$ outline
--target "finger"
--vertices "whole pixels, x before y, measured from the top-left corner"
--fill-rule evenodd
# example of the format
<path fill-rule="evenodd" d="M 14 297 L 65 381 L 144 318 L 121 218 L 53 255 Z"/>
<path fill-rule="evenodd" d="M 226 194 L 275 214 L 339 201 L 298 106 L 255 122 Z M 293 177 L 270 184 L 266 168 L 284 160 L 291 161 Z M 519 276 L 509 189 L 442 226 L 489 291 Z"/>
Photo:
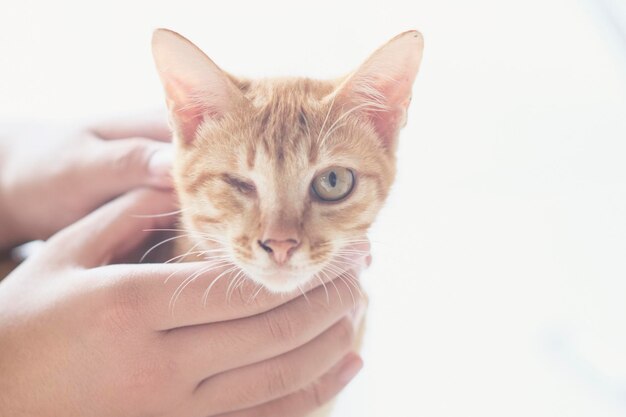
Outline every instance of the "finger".
<path fill-rule="evenodd" d="M 181 327 L 232 320 L 251 316 L 269 311 L 298 297 L 302 293 L 275 294 L 265 291 L 241 272 L 240 268 L 234 268 L 229 260 L 218 260 L 205 262 L 200 268 L 190 269 L 179 264 L 167 265 L 134 265 L 124 266 L 126 273 L 132 271 L 133 282 L 121 281 L 120 285 L 129 287 L 125 291 L 131 291 L 142 300 L 145 320 L 154 330 L 170 330 Z M 369 243 L 360 243 L 339 263 L 333 265 L 331 270 L 324 273 L 321 279 L 315 279 L 302 289 L 306 291 L 321 286 L 326 298 L 337 291 L 333 280 L 343 273 L 346 280 L 355 280 L 360 270 L 366 266 L 366 258 L 369 251 Z M 170 239 L 185 239 L 189 235 L 184 232 Z M 178 256 L 172 256 L 169 260 L 176 261 Z M 345 302 L 353 302 L 349 295 Z"/>
<path fill-rule="evenodd" d="M 358 373 L 364 364 L 358 355 L 351 353 L 346 356 L 340 363 L 335 366 L 328 372 L 317 382 L 309 387 L 287 396 L 249 409 L 232 412 L 215 416 L 216 417 L 303 417 L 308 415 L 328 402 L 344 388 Z"/>
<path fill-rule="evenodd" d="M 112 118 L 95 124 L 91 131 L 100 138 L 106 140 L 114 140 L 132 137 L 143 137 L 166 142 L 171 142 L 171 133 L 167 121 L 167 113 L 164 111 L 156 111 L 148 113 L 130 116 Z"/>
<path fill-rule="evenodd" d="M 114 141 L 97 141 L 91 162 L 84 175 L 98 181 L 98 192 L 105 198 L 112 198 L 130 190 L 142 186 L 148 186 L 160 188 L 172 188 L 171 170 L 174 157 L 174 153 L 172 145 L 140 137 L 130 137 Z"/>
<path fill-rule="evenodd" d="M 351 321 L 347 317 L 313 340 L 299 348 L 272 359 L 223 373 L 203 381 L 195 390 L 193 399 L 190 404 L 195 410 L 192 414 L 202 415 L 202 411 L 210 410 L 216 414 L 254 407 L 285 396 L 311 385 L 351 350 L 354 339 L 354 329 Z"/>
<path fill-rule="evenodd" d="M 101 207 L 84 218 L 64 229 L 48 241 L 49 251 L 59 261 L 68 265 L 74 265 L 89 268 L 107 264 L 112 260 L 120 258 L 136 248 L 150 235 L 146 230 L 167 227 L 174 219 L 162 214 L 174 211 L 176 204 L 173 195 L 169 192 L 146 189 L 140 189 L 122 196 Z"/>
<path fill-rule="evenodd" d="M 245 318 L 223 322 L 174 329 L 164 333 L 164 343 L 173 354 L 176 362 L 181 369 L 192 370 L 204 378 L 232 369 L 270 359 L 297 348 L 311 341 L 361 305 L 357 283 L 349 284 L 338 277 L 335 284 L 336 292 L 330 292 L 328 299 L 323 288 L 318 287 L 299 297 L 268 312 Z M 214 357 L 220 357 L 220 362 L 213 361 Z"/>

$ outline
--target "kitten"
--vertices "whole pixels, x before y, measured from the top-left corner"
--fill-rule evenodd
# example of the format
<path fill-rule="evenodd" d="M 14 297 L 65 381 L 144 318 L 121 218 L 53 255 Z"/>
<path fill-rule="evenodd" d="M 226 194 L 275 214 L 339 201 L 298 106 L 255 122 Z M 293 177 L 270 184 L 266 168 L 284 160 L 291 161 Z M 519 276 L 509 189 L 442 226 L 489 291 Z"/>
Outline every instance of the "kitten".
<path fill-rule="evenodd" d="M 182 210 L 181 221 L 184 228 L 197 236 L 187 247 L 197 250 L 214 250 L 244 271 L 247 277 L 272 292 L 290 292 L 315 279 L 339 257 L 347 244 L 364 240 L 368 229 L 385 200 L 395 175 L 395 153 L 399 129 L 405 125 L 412 85 L 421 62 L 423 39 L 416 30 L 402 33 L 374 52 L 355 72 L 336 80 L 326 81 L 298 78 L 251 80 L 235 77 L 223 71 L 192 43 L 175 32 L 159 29 L 153 35 L 153 52 L 158 72 L 164 86 L 177 153 L 173 175 Z"/>

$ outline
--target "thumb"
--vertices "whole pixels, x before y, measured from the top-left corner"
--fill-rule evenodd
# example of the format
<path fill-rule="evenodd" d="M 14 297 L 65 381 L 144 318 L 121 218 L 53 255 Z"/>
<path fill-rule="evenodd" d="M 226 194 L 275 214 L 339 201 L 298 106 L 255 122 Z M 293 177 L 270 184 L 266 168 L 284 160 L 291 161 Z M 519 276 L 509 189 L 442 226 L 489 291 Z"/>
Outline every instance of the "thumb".
<path fill-rule="evenodd" d="M 53 256 L 56 262 L 66 265 L 74 265 L 90 268 L 108 264 L 111 260 L 120 258 L 134 250 L 150 236 L 149 230 L 170 227 L 176 219 L 176 204 L 174 196 L 171 192 L 148 189 L 140 189 L 135 191 L 125 194 L 103 206 L 82 219 L 59 232 L 48 241 L 49 253 Z"/>
<path fill-rule="evenodd" d="M 102 184 L 99 184 L 100 190 L 108 198 L 122 194 L 132 189 L 142 186 L 150 186 L 160 188 L 171 188 L 172 184 L 170 175 L 173 159 L 173 145 L 144 138 L 127 138 L 113 141 L 99 141 L 99 150 L 96 156 L 97 161 L 92 167 L 97 171 L 96 175 L 102 177 Z"/>

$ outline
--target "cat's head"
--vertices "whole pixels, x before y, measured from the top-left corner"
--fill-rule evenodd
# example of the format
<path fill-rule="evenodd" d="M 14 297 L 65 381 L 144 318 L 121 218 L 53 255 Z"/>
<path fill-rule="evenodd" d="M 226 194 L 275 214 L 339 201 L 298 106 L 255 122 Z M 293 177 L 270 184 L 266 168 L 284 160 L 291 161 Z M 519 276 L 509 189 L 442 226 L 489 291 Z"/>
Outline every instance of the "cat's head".
<path fill-rule="evenodd" d="M 191 42 L 174 32 L 160 29 L 153 34 L 153 51 L 160 78 L 164 84 L 177 153 L 174 170 L 174 178 L 182 209 L 183 226 L 195 237 L 198 250 L 215 250 L 214 254 L 225 257 L 244 270 L 249 277 L 275 292 L 290 291 L 312 279 L 332 273 L 348 254 L 341 249 L 351 243 L 362 241 L 388 193 L 395 174 L 395 150 L 399 130 L 405 124 L 412 86 L 421 61 L 423 40 L 417 31 L 404 32 L 381 47 L 353 73 L 339 80 L 321 81 L 302 78 L 251 80 L 236 78 L 222 70 Z"/>

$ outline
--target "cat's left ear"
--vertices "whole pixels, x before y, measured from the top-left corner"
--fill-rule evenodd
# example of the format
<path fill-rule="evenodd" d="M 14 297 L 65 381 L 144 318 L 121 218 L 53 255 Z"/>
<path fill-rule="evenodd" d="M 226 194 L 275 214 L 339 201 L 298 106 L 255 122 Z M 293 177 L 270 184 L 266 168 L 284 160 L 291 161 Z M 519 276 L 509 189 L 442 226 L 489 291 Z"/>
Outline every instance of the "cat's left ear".
<path fill-rule="evenodd" d="M 395 149 L 396 141 L 399 131 L 406 123 L 407 110 L 411 99 L 411 90 L 421 62 L 423 47 L 423 37 L 418 31 L 407 31 L 395 37 L 376 51 L 352 74 L 338 87 L 335 98 L 342 106 L 345 111 L 357 111 L 369 118 L 382 141 L 385 148 L 391 150 Z"/>

